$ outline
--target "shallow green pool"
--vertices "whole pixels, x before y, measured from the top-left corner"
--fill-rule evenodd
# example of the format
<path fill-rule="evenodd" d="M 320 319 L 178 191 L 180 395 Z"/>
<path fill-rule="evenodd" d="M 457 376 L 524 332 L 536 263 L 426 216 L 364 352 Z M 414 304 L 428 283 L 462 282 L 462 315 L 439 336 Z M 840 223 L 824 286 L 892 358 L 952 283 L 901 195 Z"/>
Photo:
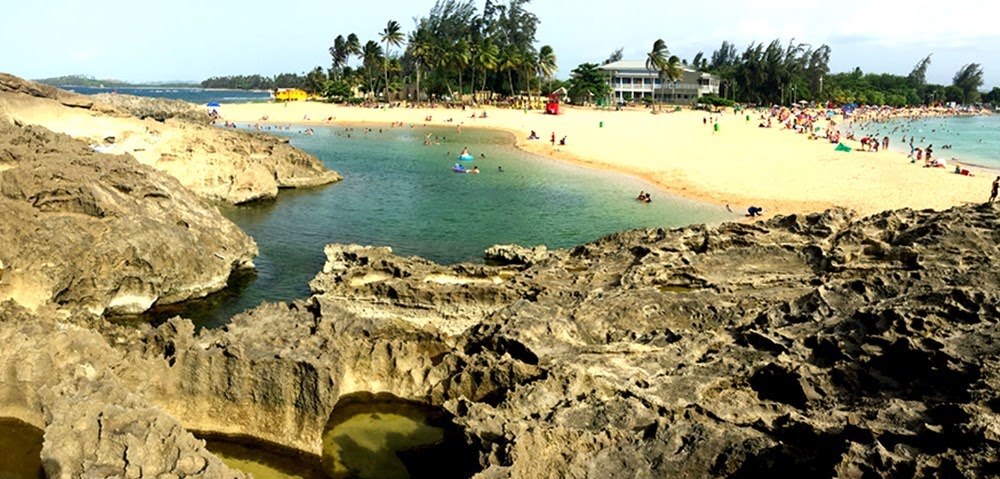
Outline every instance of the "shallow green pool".
<path fill-rule="evenodd" d="M 642 227 L 677 227 L 695 223 L 720 222 L 733 216 L 723 208 L 669 197 L 644 181 L 628 176 L 569 165 L 517 150 L 510 134 L 466 128 L 461 134 L 450 128 L 376 128 L 366 133 L 364 126 L 349 128 L 341 127 L 316 128 L 313 136 L 285 130 L 293 145 L 318 156 L 328 167 L 344 175 L 344 181 L 321 188 L 282 191 L 277 201 L 249 206 L 224 208 L 222 212 L 256 240 L 260 249 L 255 276 L 234 280 L 232 289 L 194 308 L 168 312 L 184 314 L 208 326 L 223 324 L 234 314 L 266 301 L 289 300 L 309 296 L 308 283 L 324 265 L 323 246 L 329 243 L 350 243 L 391 246 L 397 254 L 421 256 L 441 263 L 480 262 L 484 250 L 494 244 L 515 243 L 529 246 L 544 244 L 553 248 L 572 247 L 617 231 Z M 476 157 L 475 161 L 461 163 L 466 167 L 479 166 L 480 174 L 455 173 L 451 170 L 464 146 Z M 653 191 L 653 202 L 645 204 L 633 200 L 640 190 Z"/>

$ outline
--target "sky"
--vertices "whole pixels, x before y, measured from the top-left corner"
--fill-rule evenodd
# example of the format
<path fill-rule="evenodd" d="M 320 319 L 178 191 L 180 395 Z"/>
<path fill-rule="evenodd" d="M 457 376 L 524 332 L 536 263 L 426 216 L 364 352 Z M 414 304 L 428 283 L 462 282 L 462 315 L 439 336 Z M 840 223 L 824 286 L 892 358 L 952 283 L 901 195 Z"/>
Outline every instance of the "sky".
<path fill-rule="evenodd" d="M 288 3 L 253 0 L 175 0 L 168 2 L 35 0 L 29 8 L 5 11 L 0 20 L 0 71 L 31 79 L 77 74 L 139 83 L 178 80 L 199 82 L 209 77 L 242 74 L 304 73 L 317 66 L 330 67 L 329 47 L 338 34 L 357 33 L 362 43 L 377 36 L 389 20 L 396 20 L 407 33 L 413 30 L 416 18 L 428 16 L 435 0 L 380 0 L 372 3 L 322 0 L 300 0 Z M 564 80 L 579 63 L 600 63 L 615 50 L 623 47 L 624 59 L 643 60 L 656 39 L 664 39 L 671 53 L 689 61 L 700 51 L 708 58 L 726 39 L 741 52 L 752 42 L 788 41 L 832 48 L 830 66 L 833 73 L 861 68 L 864 72 L 906 75 L 925 55 L 932 54 L 927 81 L 948 85 L 956 72 L 967 63 L 979 63 L 984 71 L 983 92 L 1000 85 L 1000 29 L 994 27 L 982 0 L 888 2 L 849 0 L 804 2 L 727 0 L 683 2 L 645 1 L 624 3 L 589 0 L 532 0 L 527 9 L 538 17 L 537 46 L 552 45 L 558 61 L 557 77 Z M 485 0 L 473 0 L 480 10 Z"/>

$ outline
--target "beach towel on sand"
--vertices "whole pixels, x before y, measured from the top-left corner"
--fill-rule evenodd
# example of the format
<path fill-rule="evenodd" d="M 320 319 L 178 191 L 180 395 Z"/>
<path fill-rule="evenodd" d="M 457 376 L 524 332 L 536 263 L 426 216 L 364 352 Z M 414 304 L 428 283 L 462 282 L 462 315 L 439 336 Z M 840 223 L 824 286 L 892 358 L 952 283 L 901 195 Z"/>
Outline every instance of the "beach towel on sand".
<path fill-rule="evenodd" d="M 852 148 L 842 143 L 838 143 L 838 144 L 835 149 L 835 151 L 851 152 Z"/>

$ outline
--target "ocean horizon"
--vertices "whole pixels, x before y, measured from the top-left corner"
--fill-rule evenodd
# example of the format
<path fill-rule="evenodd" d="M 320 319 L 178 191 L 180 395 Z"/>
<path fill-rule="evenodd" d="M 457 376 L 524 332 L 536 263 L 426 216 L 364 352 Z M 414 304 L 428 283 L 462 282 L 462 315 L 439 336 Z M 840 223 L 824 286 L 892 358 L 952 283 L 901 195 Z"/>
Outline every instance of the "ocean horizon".
<path fill-rule="evenodd" d="M 154 86 L 132 87 L 80 87 L 63 87 L 64 90 L 86 95 L 93 95 L 105 93 L 120 94 L 157 98 L 180 100 L 195 104 L 202 105 L 213 102 L 222 104 L 229 103 L 242 103 L 265 102 L 271 100 L 271 92 L 264 90 L 212 89 L 196 87 L 162 87 Z"/>

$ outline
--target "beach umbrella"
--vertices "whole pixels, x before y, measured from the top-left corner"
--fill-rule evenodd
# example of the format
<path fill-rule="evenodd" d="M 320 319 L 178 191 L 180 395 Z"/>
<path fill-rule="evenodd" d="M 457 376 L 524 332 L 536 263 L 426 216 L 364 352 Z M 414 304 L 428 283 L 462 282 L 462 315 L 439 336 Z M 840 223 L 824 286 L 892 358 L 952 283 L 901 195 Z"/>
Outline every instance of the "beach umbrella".
<path fill-rule="evenodd" d="M 211 102 L 206 105 L 206 106 L 212 108 L 217 108 L 222 106 L 217 102 Z"/>

